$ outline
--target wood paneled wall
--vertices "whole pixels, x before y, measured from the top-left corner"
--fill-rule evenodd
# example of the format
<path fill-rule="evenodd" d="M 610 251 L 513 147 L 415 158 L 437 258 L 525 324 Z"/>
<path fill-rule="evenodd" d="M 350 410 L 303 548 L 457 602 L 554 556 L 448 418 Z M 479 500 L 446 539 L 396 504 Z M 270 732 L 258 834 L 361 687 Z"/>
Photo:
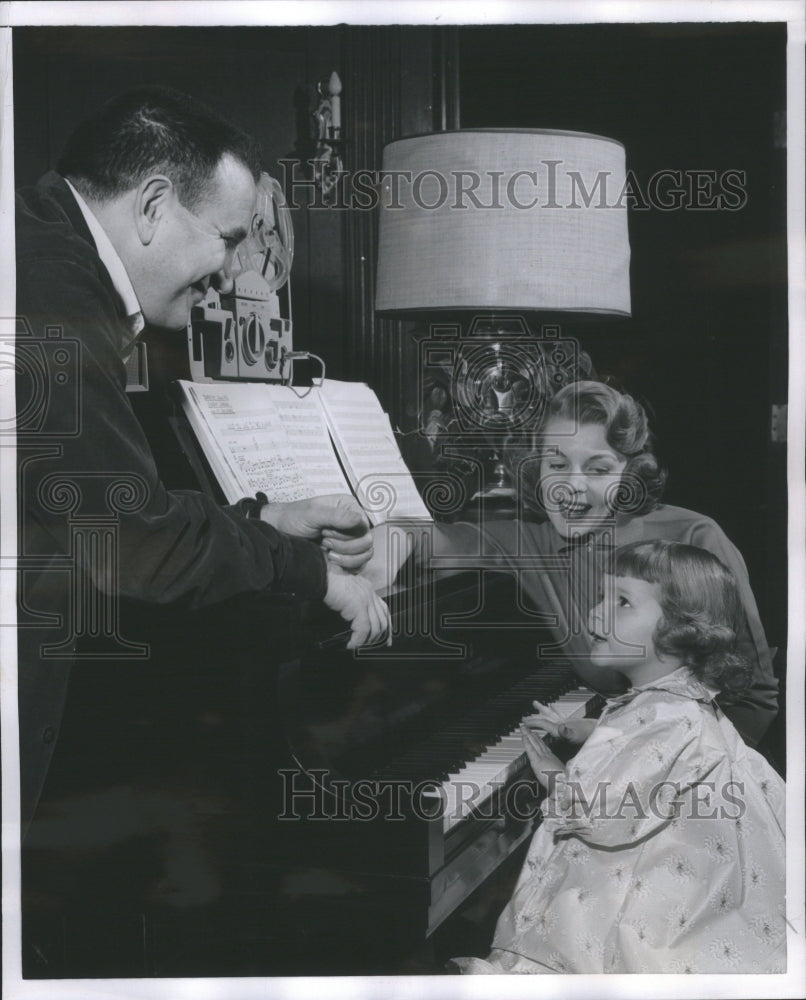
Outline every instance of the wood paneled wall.
<path fill-rule="evenodd" d="M 350 143 L 347 152 L 349 170 L 380 170 L 383 146 L 391 140 L 433 129 L 435 103 L 441 100 L 434 78 L 437 55 L 435 51 L 436 34 L 427 28 L 369 28 L 345 28 L 343 43 L 346 89 L 354 98 L 345 102 L 347 109 L 345 122 Z M 349 291 L 344 337 L 345 369 L 348 378 L 363 379 L 373 386 L 396 424 L 406 423 L 405 410 L 415 405 L 410 396 L 416 361 L 408 331 L 411 324 L 379 318 L 374 313 L 378 211 L 354 210 L 345 214 L 345 278 Z"/>

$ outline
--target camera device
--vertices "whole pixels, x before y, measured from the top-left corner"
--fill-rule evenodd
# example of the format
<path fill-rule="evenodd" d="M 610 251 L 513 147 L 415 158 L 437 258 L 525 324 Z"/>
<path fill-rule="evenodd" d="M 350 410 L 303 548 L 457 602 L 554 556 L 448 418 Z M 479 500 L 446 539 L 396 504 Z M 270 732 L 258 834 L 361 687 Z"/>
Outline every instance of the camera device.
<path fill-rule="evenodd" d="M 256 210 L 248 235 L 239 248 L 233 264 L 234 288 L 226 295 L 210 288 L 202 302 L 192 308 L 187 329 L 190 372 L 193 381 L 237 380 L 289 382 L 293 359 L 291 305 L 289 280 L 294 248 L 293 226 L 281 187 L 275 179 L 264 173 L 259 180 Z"/>

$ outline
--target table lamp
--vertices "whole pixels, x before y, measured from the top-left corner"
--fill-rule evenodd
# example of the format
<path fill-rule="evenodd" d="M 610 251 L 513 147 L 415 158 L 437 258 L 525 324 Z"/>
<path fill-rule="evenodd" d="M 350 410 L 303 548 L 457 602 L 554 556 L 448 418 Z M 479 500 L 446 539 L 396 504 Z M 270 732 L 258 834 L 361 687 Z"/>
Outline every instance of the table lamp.
<path fill-rule="evenodd" d="M 386 144 L 381 177 L 376 311 L 383 315 L 417 320 L 429 331 L 420 338 L 420 434 L 428 440 L 435 457 L 461 456 L 482 467 L 480 492 L 513 493 L 500 457 L 504 439 L 537 423 L 546 401 L 561 386 L 588 373 L 575 340 L 562 338 L 559 323 L 566 316 L 630 316 L 629 259 L 625 149 L 617 140 L 583 133 L 546 130 L 471 129 L 409 137 Z"/>

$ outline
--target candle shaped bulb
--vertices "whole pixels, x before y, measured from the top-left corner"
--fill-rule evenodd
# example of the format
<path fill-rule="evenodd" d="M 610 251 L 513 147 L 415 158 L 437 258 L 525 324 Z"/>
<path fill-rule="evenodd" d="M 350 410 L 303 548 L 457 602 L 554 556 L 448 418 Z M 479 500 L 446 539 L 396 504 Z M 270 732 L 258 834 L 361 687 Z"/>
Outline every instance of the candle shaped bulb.
<path fill-rule="evenodd" d="M 341 118 L 340 97 L 342 90 L 342 84 L 337 73 L 333 71 L 329 79 L 328 88 L 330 96 L 331 110 L 331 124 L 333 135 L 337 135 L 341 127 Z"/>

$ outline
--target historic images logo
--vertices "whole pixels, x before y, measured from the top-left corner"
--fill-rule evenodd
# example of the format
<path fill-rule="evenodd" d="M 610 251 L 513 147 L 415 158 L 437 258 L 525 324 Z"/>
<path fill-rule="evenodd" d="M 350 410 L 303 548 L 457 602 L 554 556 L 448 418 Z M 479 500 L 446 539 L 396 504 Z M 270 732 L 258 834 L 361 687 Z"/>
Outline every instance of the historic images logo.
<path fill-rule="evenodd" d="M 391 210 L 403 210 L 405 201 L 427 212 L 448 208 L 458 210 L 518 210 L 629 209 L 633 211 L 738 211 L 745 207 L 748 198 L 746 171 L 734 168 L 724 170 L 663 168 L 642 179 L 632 169 L 617 180 L 609 171 L 598 171 L 593 178 L 586 179 L 579 170 L 564 170 L 562 160 L 541 160 L 531 169 L 518 169 L 506 175 L 504 171 L 440 170 L 428 169 L 417 172 L 402 170 L 361 170 L 343 173 L 335 190 L 336 197 L 326 203 L 319 188 L 301 169 L 301 160 L 281 159 L 279 163 L 283 173 L 283 186 L 290 209 L 302 207 L 374 211 L 380 207 Z"/>
<path fill-rule="evenodd" d="M 617 783 L 600 780 L 593 789 L 559 772 L 549 772 L 549 787 L 545 797 L 538 791 L 535 779 L 523 776 L 508 783 L 498 780 L 485 784 L 470 780 L 456 780 L 449 795 L 446 784 L 435 781 L 379 781 L 368 779 L 349 780 L 335 777 L 325 769 L 280 769 L 284 806 L 277 818 L 287 821 L 315 821 L 400 822 L 412 817 L 420 821 L 445 820 L 455 823 L 472 815 L 475 819 L 527 822 L 538 818 L 559 820 L 577 830 L 601 822 L 670 822 L 696 820 L 740 820 L 746 812 L 743 783 L 731 780 L 720 786 L 711 781 L 700 781 L 684 786 L 675 781 L 665 780 L 649 784 L 636 780 Z"/>

